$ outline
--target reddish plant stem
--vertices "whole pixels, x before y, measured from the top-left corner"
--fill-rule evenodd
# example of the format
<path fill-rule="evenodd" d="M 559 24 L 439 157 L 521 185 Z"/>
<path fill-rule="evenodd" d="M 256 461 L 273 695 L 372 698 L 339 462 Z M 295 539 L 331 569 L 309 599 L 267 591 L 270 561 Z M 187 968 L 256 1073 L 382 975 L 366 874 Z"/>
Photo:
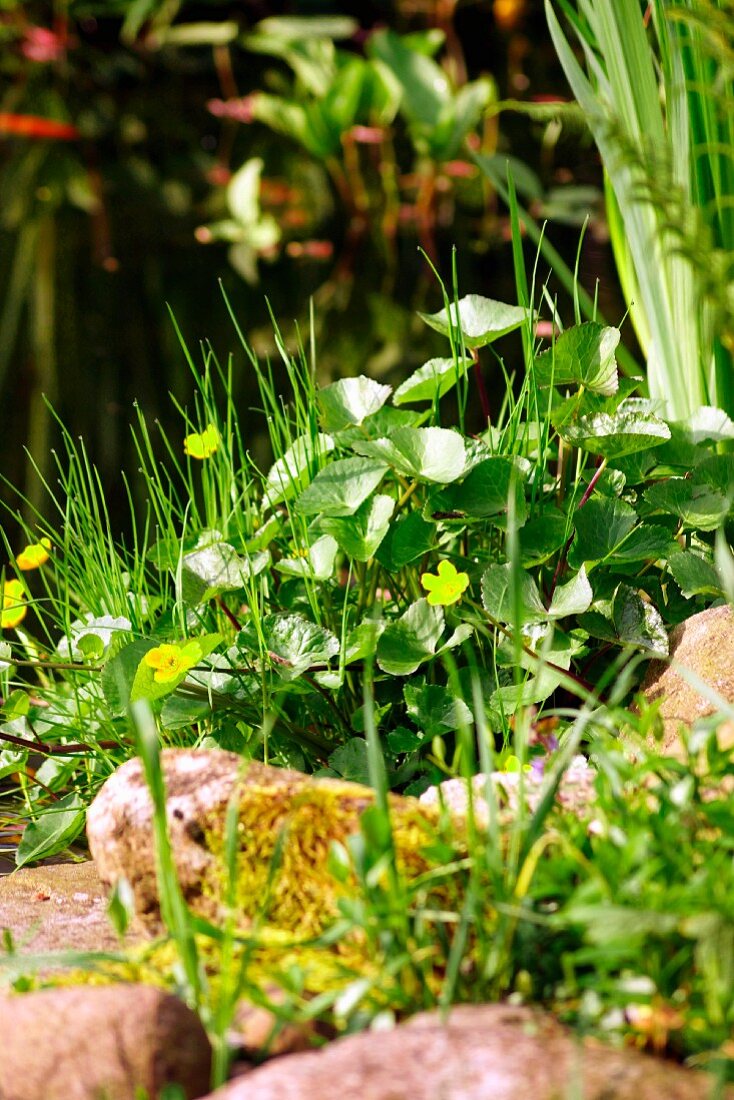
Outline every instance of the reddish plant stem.
<path fill-rule="evenodd" d="M 491 415 L 489 400 L 479 360 L 479 356 L 478 349 L 472 348 L 470 352 L 474 365 L 474 371 L 482 412 L 488 424 L 490 423 Z"/>

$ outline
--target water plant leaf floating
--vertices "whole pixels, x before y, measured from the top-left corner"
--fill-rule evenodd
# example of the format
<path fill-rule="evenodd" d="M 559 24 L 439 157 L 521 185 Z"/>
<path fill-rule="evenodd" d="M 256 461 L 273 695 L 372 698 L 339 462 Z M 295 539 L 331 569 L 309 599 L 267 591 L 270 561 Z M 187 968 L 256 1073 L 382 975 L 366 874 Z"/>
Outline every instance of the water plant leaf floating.
<path fill-rule="evenodd" d="M 51 547 L 51 541 L 47 538 L 42 538 L 38 543 L 27 545 L 16 557 L 16 564 L 19 569 L 23 571 L 28 571 L 38 568 L 47 562 L 49 559 Z"/>
<path fill-rule="evenodd" d="M 21 623 L 27 614 L 26 593 L 23 583 L 15 578 L 5 579 L 1 592 L 2 600 L 0 614 L 0 629 L 13 629 Z"/>
<path fill-rule="evenodd" d="M 310 577 L 315 580 L 322 581 L 329 579 L 333 574 L 338 545 L 336 539 L 329 535 L 325 535 L 313 542 L 304 556 L 284 558 L 275 564 L 275 568 L 280 572 L 288 576 L 305 577 Z"/>
<path fill-rule="evenodd" d="M 333 536 L 347 555 L 358 561 L 365 562 L 372 558 L 388 532 L 396 502 L 392 497 L 382 494 L 377 494 L 364 502 L 352 516 L 324 518 L 320 525 L 324 532 Z"/>
<path fill-rule="evenodd" d="M 39 819 L 29 821 L 25 828 L 15 856 L 16 867 L 20 868 L 31 862 L 50 857 L 66 849 L 81 832 L 85 822 L 85 807 L 80 795 L 74 791 L 57 800 Z"/>
<path fill-rule="evenodd" d="M 353 444 L 353 449 L 358 453 L 383 460 L 405 476 L 419 480 L 446 484 L 457 480 L 465 470 L 466 452 L 462 435 L 452 430 L 434 427 L 424 428 L 405 427 L 396 429 L 389 437 Z"/>
<path fill-rule="evenodd" d="M 184 438 L 183 445 L 184 452 L 187 456 L 199 460 L 205 460 L 212 456 L 218 449 L 221 443 L 221 438 L 217 429 L 213 424 L 208 424 L 202 433 L 191 433 Z"/>
<path fill-rule="evenodd" d="M 377 648 L 377 662 L 381 670 L 391 675 L 404 676 L 412 674 L 420 665 L 434 656 L 444 627 L 444 614 L 441 607 L 429 605 L 426 599 L 419 599 L 398 619 L 388 624 L 380 637 Z"/>
<path fill-rule="evenodd" d="M 597 322 L 587 322 L 572 327 L 558 336 L 552 346 L 535 358 L 534 368 L 535 380 L 540 387 L 578 385 L 595 394 L 611 396 L 617 392 L 619 383 L 615 354 L 621 335 L 617 328 L 602 325 Z"/>
<path fill-rule="evenodd" d="M 327 431 L 337 431 L 350 426 L 361 425 L 363 421 L 376 412 L 384 405 L 393 390 L 390 386 L 381 384 L 366 376 L 359 376 L 339 380 L 319 391 L 318 399 L 321 406 L 323 427 Z"/>
<path fill-rule="evenodd" d="M 463 593 L 469 585 L 469 579 L 467 573 L 458 571 L 452 562 L 444 559 L 439 563 L 436 574 L 425 573 L 421 577 L 422 587 L 428 591 L 427 601 L 431 605 L 450 605 L 460 600 Z"/>
<path fill-rule="evenodd" d="M 362 457 L 354 457 L 334 461 L 321 470 L 298 498 L 295 509 L 305 515 L 318 515 L 341 517 L 353 515 L 361 505 L 379 484 L 389 467 L 385 462 Z"/>
<path fill-rule="evenodd" d="M 423 401 L 433 401 L 441 397 L 452 389 L 460 378 L 464 377 L 472 363 L 471 358 L 433 358 L 420 367 L 404 382 L 396 390 L 393 396 L 393 404 L 397 406 L 408 403 Z"/>
<path fill-rule="evenodd" d="M 455 303 L 451 303 L 448 310 L 444 309 L 434 314 L 418 314 L 430 327 L 448 337 L 454 332 L 458 343 L 458 331 L 462 333 L 464 345 L 471 349 L 477 349 L 489 344 L 526 323 L 531 315 L 529 310 L 523 307 L 509 305 L 480 295 L 470 294 Z"/>
<path fill-rule="evenodd" d="M 670 439 L 671 433 L 665 422 L 647 410 L 644 406 L 640 407 L 633 399 L 628 399 L 613 413 L 588 414 L 562 423 L 553 422 L 563 439 L 572 445 L 610 460 L 659 445 Z"/>
<path fill-rule="evenodd" d="M 330 435 L 319 433 L 314 437 L 305 435 L 297 437 L 282 457 L 276 461 L 269 471 L 266 480 L 264 499 L 269 506 L 288 500 L 302 491 L 315 475 L 324 457 L 334 449 L 334 440 Z"/>

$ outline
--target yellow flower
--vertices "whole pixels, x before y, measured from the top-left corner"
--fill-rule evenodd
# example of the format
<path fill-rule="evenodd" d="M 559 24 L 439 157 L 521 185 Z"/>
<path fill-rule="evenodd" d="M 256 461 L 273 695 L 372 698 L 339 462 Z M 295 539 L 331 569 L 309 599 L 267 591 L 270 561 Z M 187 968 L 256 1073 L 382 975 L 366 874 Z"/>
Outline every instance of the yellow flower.
<path fill-rule="evenodd" d="M 23 584 L 20 580 L 14 578 L 5 581 L 2 590 L 2 601 L 0 615 L 0 629 L 11 629 L 17 627 L 24 618 L 27 612 L 27 607 L 25 603 L 25 590 Z"/>
<path fill-rule="evenodd" d="M 51 548 L 51 541 L 47 538 L 42 538 L 39 543 L 29 545 L 16 556 L 16 563 L 19 569 L 23 571 L 33 570 L 44 564 L 49 558 L 49 552 Z"/>
<path fill-rule="evenodd" d="M 212 456 L 220 446 L 221 440 L 218 430 L 213 424 L 208 424 L 203 432 L 190 434 L 185 437 L 183 446 L 185 454 L 198 460 L 203 460 Z"/>
<path fill-rule="evenodd" d="M 426 601 L 432 605 L 447 605 L 457 602 L 469 584 L 469 579 L 466 573 L 457 571 L 452 562 L 444 560 L 439 563 L 436 575 L 428 573 L 422 575 L 421 584 L 429 593 Z"/>
<path fill-rule="evenodd" d="M 184 647 L 174 644 L 165 644 L 148 651 L 143 658 L 146 665 L 154 670 L 154 682 L 159 683 L 168 683 L 175 679 L 195 665 L 201 656 L 201 649 L 197 642 L 189 642 Z"/>

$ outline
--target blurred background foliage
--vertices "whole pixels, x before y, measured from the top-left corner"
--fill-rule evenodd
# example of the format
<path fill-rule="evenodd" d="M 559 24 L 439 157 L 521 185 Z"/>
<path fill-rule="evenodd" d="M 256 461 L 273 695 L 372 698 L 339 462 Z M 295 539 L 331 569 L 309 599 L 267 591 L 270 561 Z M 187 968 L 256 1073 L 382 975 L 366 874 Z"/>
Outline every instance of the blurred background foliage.
<path fill-rule="evenodd" d="M 113 516 L 125 506 L 120 470 L 135 466 L 128 427 L 136 400 L 150 419 L 177 417 L 167 394 L 186 404 L 191 380 L 166 308 L 170 307 L 188 341 L 207 339 L 223 359 L 236 343 L 217 283 L 220 278 L 256 351 L 276 357 L 269 308 L 287 331 L 307 336 L 312 303 L 320 378 L 359 372 L 399 381 L 436 351 L 430 333 L 416 320 L 415 309 L 440 306 L 440 292 L 420 247 L 450 282 L 452 247 L 458 247 L 460 290 L 514 299 L 507 211 L 470 156 L 479 151 L 504 176 L 508 158 L 522 199 L 573 266 L 582 222 L 589 209 L 596 213 L 585 236 L 582 272 L 590 289 L 600 279 L 601 304 L 613 323 L 623 315 L 606 241 L 597 154 L 577 111 L 556 101 L 568 95 L 538 0 L 376 0 L 372 2 L 235 0 L 0 0 L 0 396 L 3 412 L 0 473 L 38 503 L 41 485 L 23 450 L 27 445 L 44 477 L 52 476 L 56 427 L 44 394 L 74 435 L 81 435 L 104 480 Z M 256 388 L 242 362 L 237 400 L 253 403 Z M 519 102 L 531 112 L 504 111 Z M 266 441 L 252 438 L 256 456 Z"/>

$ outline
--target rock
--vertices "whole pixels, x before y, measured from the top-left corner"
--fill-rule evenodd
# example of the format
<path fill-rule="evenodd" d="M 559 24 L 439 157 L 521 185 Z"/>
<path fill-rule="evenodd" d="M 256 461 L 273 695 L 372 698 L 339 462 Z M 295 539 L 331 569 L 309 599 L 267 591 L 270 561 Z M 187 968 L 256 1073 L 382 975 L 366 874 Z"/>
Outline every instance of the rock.
<path fill-rule="evenodd" d="M 358 832 L 361 813 L 375 802 L 373 790 L 342 780 L 313 778 L 288 770 L 245 761 L 226 751 L 166 750 L 160 756 L 166 786 L 169 833 L 184 897 L 196 913 L 215 920 L 221 917 L 224 882 L 223 857 L 225 819 L 230 796 L 239 800 L 237 887 L 237 915 L 240 926 L 247 927 L 255 916 L 266 918 L 269 927 L 306 935 L 319 933 L 335 915 L 337 898 L 350 890 L 349 884 L 337 882 L 327 869 L 332 844 Z M 148 927 L 157 928 L 160 918 L 156 881 L 151 802 L 140 762 L 133 758 L 106 781 L 88 812 L 87 829 L 90 848 L 102 882 L 109 889 L 121 875 L 127 878 L 133 890 L 137 914 Z M 395 845 L 405 874 L 424 872 L 428 865 L 423 850 L 436 836 L 439 813 L 414 799 L 390 795 Z"/>
<path fill-rule="evenodd" d="M 592 805 L 596 795 L 594 783 L 597 773 L 583 755 L 577 755 L 572 760 L 563 777 L 556 795 L 556 803 L 564 809 L 581 814 Z M 439 806 L 442 801 L 453 814 L 467 815 L 469 806 L 468 783 L 464 778 L 453 778 L 427 790 L 420 796 L 420 802 L 425 805 Z M 488 776 L 493 784 L 501 821 L 514 819 L 518 813 L 520 772 L 493 772 Z M 481 827 L 486 827 L 489 821 L 489 810 L 486 795 L 487 773 L 479 773 L 471 779 L 473 804 L 476 823 Z M 525 800 L 530 813 L 534 813 L 540 802 L 544 776 L 542 772 L 532 769 L 523 775 Z"/>
<path fill-rule="evenodd" d="M 391 1031 L 367 1032 L 340 1040 L 319 1051 L 280 1057 L 209 1095 L 205 1100 L 326 1100 L 337 1095 L 340 1100 L 559 1100 L 572 1096 L 582 1100 L 709 1100 L 715 1083 L 706 1075 L 630 1050 L 619 1050 L 576 1038 L 547 1014 L 501 1005 L 455 1007 L 444 1025 L 437 1013 L 422 1014 Z M 726 1091 L 720 1100 L 731 1100 L 734 1092 Z"/>
<path fill-rule="evenodd" d="M 72 949 L 80 951 L 119 951 L 120 943 L 106 915 L 107 899 L 93 863 L 88 861 L 21 869 L 0 878 L 0 930 L 9 930 L 17 952 L 38 954 Z"/>
<path fill-rule="evenodd" d="M 0 1060 L 0 1099 L 5 1100 L 101 1100 L 136 1100 L 143 1095 L 153 1100 L 166 1084 L 180 1083 L 188 1100 L 201 1096 L 209 1088 L 211 1055 L 208 1039 L 197 1017 L 178 998 L 146 986 L 120 985 L 112 987 L 66 988 L 0 997 L 0 1029 L 3 1039 L 3 1054 Z"/>
<path fill-rule="evenodd" d="M 675 627 L 670 636 L 670 656 L 676 664 L 657 659 L 650 663 L 641 688 L 648 704 L 661 700 L 659 712 L 663 725 L 662 743 L 651 736 L 648 743 L 651 749 L 682 759 L 687 756 L 680 735 L 680 728 L 687 730 L 700 718 L 713 714 L 718 709 L 682 676 L 674 664 L 683 665 L 730 703 L 734 703 L 734 611 L 728 605 L 704 610 Z M 734 747 L 734 722 L 724 722 L 718 730 L 719 745 L 727 749 Z"/>

